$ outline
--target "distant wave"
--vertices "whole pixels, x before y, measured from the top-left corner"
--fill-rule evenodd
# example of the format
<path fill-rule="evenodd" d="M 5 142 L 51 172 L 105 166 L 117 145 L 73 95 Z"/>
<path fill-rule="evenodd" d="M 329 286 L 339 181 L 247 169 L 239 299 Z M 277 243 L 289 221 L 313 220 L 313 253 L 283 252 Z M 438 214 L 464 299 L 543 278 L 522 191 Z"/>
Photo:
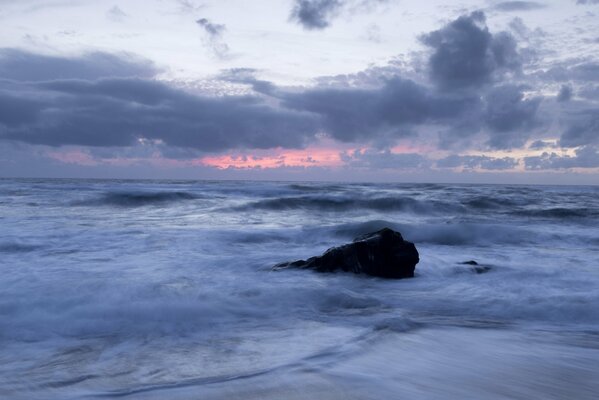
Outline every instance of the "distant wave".
<path fill-rule="evenodd" d="M 406 211 L 419 213 L 455 212 L 464 211 L 463 207 L 457 204 L 446 203 L 439 201 L 422 201 L 407 197 L 385 197 L 363 198 L 300 196 L 293 197 L 283 197 L 261 200 L 248 203 L 234 208 L 235 211 L 259 210 L 278 211 L 300 209 L 319 211 L 326 211 L 339 212 L 353 210 L 364 209 L 380 211 Z"/>
<path fill-rule="evenodd" d="M 383 220 L 374 220 L 365 222 L 339 225 L 333 228 L 333 233 L 338 236 L 350 238 L 386 227 L 399 231 L 405 239 L 417 243 L 425 243 L 441 245 L 450 245 L 454 246 L 467 245 L 512 244 L 530 243 L 539 239 L 537 235 L 525 229 L 495 224 L 478 224 L 466 223 L 419 225 L 401 224 Z"/>
<path fill-rule="evenodd" d="M 484 196 L 479 196 L 466 200 L 462 204 L 467 207 L 482 210 L 486 210 L 497 209 L 505 207 L 512 207 L 522 205 L 522 200 L 520 199 L 519 201 L 514 198 L 507 198 Z"/>
<path fill-rule="evenodd" d="M 199 196 L 186 192 L 175 191 L 153 192 L 140 192 L 111 192 L 105 193 L 99 197 L 75 202 L 75 205 L 94 206 L 102 205 L 126 207 L 136 207 L 152 205 L 159 205 L 174 202 L 197 199 Z"/>
<path fill-rule="evenodd" d="M 578 218 L 595 217 L 599 216 L 599 210 L 586 208 L 569 208 L 558 207 L 554 208 L 514 210 L 513 215 L 533 217 L 563 219 L 570 218 Z"/>
<path fill-rule="evenodd" d="M 479 196 L 458 200 L 451 200 L 452 196 L 448 196 L 448 201 L 441 198 L 431 199 L 397 195 L 393 196 L 378 194 L 371 197 L 361 196 L 352 196 L 348 193 L 343 195 L 309 194 L 305 195 L 274 197 L 257 200 L 233 207 L 229 210 L 243 212 L 260 210 L 267 211 L 291 211 L 295 210 L 337 212 L 364 210 L 387 212 L 404 212 L 422 215 L 471 215 L 475 214 L 484 216 L 501 215 L 547 219 L 587 218 L 599 216 L 599 209 L 591 207 L 565 207 L 545 208 L 538 204 L 538 199 L 528 198 Z M 302 189 L 298 190 L 315 192 L 318 188 Z"/>
<path fill-rule="evenodd" d="M 24 253 L 34 251 L 40 248 L 42 246 L 25 244 L 14 242 L 2 242 L 0 245 L 0 253 Z"/>
<path fill-rule="evenodd" d="M 338 185 L 320 185 L 298 184 L 290 184 L 289 188 L 297 191 L 306 192 L 334 192 L 345 191 L 348 189 Z"/>

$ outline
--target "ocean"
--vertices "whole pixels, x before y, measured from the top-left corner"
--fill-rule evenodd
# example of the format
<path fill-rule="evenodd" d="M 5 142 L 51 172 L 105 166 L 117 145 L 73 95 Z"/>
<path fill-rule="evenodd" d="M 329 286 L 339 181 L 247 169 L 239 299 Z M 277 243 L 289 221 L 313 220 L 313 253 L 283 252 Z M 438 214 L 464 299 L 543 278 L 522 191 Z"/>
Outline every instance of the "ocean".
<path fill-rule="evenodd" d="M 0 189 L 0 399 L 427 399 L 599 399 L 599 186 L 565 186 L 311 183 L 222 181 L 37 180 L 2 179 Z M 383 227 L 393 228 L 416 245 L 421 257 L 413 279 L 387 280 L 348 273 L 318 273 L 306 270 L 271 271 L 278 262 L 304 259 Z M 491 269 L 483 274 L 463 262 L 472 260 Z"/>

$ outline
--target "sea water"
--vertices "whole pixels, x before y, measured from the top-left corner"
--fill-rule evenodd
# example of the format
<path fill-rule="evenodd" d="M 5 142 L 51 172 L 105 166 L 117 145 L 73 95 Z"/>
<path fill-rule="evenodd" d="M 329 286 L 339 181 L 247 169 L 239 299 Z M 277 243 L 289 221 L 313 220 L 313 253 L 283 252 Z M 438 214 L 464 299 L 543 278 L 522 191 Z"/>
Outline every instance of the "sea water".
<path fill-rule="evenodd" d="M 78 399 L 97 398 L 176 399 L 599 399 L 599 186 L 565 186 L 304 183 L 211 181 L 24 180 L 0 179 L 0 397 L 8 399 Z M 416 245 L 421 257 L 413 279 L 388 280 L 347 273 L 323 274 L 305 270 L 271 271 L 273 264 L 321 254 L 324 250 L 385 226 L 397 230 Z M 462 262 L 472 260 L 491 270 L 481 274 Z"/>

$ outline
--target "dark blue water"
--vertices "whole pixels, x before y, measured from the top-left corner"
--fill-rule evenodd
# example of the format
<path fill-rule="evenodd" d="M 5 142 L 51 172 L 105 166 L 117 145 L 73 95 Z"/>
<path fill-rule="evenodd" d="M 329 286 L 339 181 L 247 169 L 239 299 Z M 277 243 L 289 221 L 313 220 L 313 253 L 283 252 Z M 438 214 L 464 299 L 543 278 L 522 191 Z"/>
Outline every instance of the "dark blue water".
<path fill-rule="evenodd" d="M 368 399 L 377 398 L 442 399 L 595 399 L 599 397 L 599 187 L 545 186 L 235 182 L 45 180 L 0 180 L 0 397 L 11 399 L 129 398 L 138 399 L 252 399 Z M 317 255 L 356 236 L 387 226 L 395 229 L 417 245 L 421 258 L 415 279 L 390 281 L 347 274 L 319 274 L 308 271 L 270 271 L 270 267 L 279 262 Z M 492 269 L 480 275 L 461 262 L 471 259 Z"/>

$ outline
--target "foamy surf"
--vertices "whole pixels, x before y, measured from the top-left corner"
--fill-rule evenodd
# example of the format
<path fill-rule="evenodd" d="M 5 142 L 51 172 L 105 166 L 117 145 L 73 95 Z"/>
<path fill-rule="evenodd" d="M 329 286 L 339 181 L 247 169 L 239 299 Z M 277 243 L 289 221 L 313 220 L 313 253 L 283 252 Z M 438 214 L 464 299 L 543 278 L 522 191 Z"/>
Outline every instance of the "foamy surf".
<path fill-rule="evenodd" d="M 418 399 L 506 398 L 595 399 L 598 388 L 599 286 L 599 233 L 594 219 L 599 213 L 599 190 L 593 187 L 353 184 L 305 183 L 58 180 L 54 181 L 0 180 L 0 271 L 0 395 L 12 399 L 124 398 L 146 399 L 237 398 L 365 398 L 402 397 Z M 307 258 L 381 227 L 392 227 L 417 246 L 421 257 L 414 280 L 389 281 L 346 274 L 319 274 L 308 271 L 270 271 L 277 262 Z M 479 274 L 463 261 L 474 260 L 489 270 Z"/>

